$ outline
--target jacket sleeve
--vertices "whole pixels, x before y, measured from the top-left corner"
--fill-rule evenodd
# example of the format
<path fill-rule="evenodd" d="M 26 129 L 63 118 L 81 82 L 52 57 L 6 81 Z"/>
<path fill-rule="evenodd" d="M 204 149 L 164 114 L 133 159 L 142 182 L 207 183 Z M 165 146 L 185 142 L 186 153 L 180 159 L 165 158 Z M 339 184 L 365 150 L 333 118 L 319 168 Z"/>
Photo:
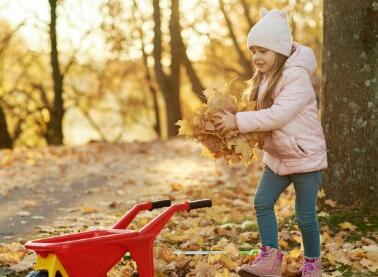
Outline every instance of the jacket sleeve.
<path fill-rule="evenodd" d="M 284 75 L 283 85 L 278 95 L 274 100 L 273 104 L 270 108 L 247 112 L 240 112 L 236 113 L 236 119 L 239 131 L 243 133 L 261 131 L 268 131 L 278 129 L 287 124 L 297 113 L 301 111 L 306 104 L 314 97 L 314 91 L 307 71 L 303 68 L 299 68 L 292 69 L 285 77 Z"/>

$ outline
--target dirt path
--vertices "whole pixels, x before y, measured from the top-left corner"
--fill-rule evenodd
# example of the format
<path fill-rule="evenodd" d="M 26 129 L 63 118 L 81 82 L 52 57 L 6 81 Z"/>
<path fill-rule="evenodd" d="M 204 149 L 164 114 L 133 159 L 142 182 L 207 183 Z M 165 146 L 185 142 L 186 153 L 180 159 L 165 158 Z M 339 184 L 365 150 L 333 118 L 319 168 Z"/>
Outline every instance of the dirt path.
<path fill-rule="evenodd" d="M 69 222 L 79 225 L 83 225 L 83 218 L 95 211 L 101 220 L 101 215 L 109 211 L 121 213 L 131 207 L 134 203 L 143 201 L 172 198 L 171 192 L 187 186 L 195 186 L 220 182 L 227 182 L 227 178 L 232 178 L 234 171 L 248 176 L 248 170 L 242 167 L 232 168 L 228 167 L 221 161 L 214 161 L 200 156 L 201 147 L 193 143 L 179 139 L 175 139 L 165 142 L 158 141 L 145 143 L 111 144 L 93 144 L 72 148 L 62 147 L 31 150 L 20 150 L 12 153 L 0 152 L 1 167 L 0 172 L 0 241 L 23 241 L 37 232 L 48 232 L 50 226 L 59 227 L 59 222 L 65 221 L 64 226 Z"/>

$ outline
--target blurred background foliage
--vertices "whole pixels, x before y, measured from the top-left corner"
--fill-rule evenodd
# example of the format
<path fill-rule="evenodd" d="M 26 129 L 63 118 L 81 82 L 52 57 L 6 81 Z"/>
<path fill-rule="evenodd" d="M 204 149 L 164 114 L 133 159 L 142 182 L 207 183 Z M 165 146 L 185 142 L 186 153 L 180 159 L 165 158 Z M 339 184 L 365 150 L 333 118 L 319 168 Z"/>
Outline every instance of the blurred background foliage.
<path fill-rule="evenodd" d="M 246 37 L 249 30 L 258 19 L 260 7 L 286 9 L 289 13 L 294 40 L 313 48 L 319 64 L 314 84 L 320 84 L 322 43 L 322 1 L 284 0 L 214 0 L 208 1 L 148 0 L 103 0 L 99 1 L 83 0 L 22 0 L 12 1 L 0 1 L 0 138 L 2 147 L 41 146 L 48 144 L 59 144 L 76 145 L 95 140 L 112 141 L 148 140 L 173 136 L 178 132 L 174 123 L 183 117 L 189 118 L 204 99 L 201 92 L 210 84 L 227 82 L 235 77 L 239 77 L 233 86 L 233 93 L 238 97 L 246 86 L 245 81 L 252 77 L 253 71 L 250 54 L 246 46 Z"/>

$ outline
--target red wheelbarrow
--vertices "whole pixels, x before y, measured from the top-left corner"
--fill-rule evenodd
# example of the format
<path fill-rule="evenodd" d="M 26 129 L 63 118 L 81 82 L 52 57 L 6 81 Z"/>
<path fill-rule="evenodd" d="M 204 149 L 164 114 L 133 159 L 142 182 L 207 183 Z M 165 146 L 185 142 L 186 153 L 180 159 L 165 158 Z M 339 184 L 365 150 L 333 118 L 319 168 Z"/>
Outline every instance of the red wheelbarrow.
<path fill-rule="evenodd" d="M 122 259 L 126 252 L 130 253 L 132 259 L 136 262 L 138 270 L 139 277 L 154 277 L 153 254 L 153 243 L 156 237 L 167 222 L 172 217 L 175 212 L 182 211 L 189 211 L 196 208 L 211 207 L 212 203 L 210 199 L 204 199 L 202 200 L 192 201 L 171 205 L 171 200 L 164 200 L 152 202 L 145 202 L 134 205 L 129 212 L 110 229 L 89 231 L 73 234 L 53 237 L 31 241 L 28 241 L 25 245 L 26 249 L 34 250 L 37 254 L 37 261 L 35 267 L 35 271 L 29 273 L 28 277 L 105 277 L 108 271 L 118 262 Z M 146 224 L 142 229 L 135 231 L 126 229 L 127 227 L 139 212 L 143 210 L 150 210 L 163 207 L 170 207 Z"/>

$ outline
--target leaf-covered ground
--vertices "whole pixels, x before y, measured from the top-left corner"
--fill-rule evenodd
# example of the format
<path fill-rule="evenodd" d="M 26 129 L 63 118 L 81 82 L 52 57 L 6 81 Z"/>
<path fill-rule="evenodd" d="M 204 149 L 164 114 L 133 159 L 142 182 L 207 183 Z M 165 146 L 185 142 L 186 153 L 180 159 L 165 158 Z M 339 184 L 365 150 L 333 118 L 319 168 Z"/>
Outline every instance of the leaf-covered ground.
<path fill-rule="evenodd" d="M 157 141 L 142 143 L 108 144 L 96 143 L 78 147 L 51 147 L 39 149 L 20 149 L 0 152 L 0 276 L 25 276 L 35 261 L 35 255 L 22 247 L 25 240 L 98 228 L 109 228 L 135 203 L 153 200 L 170 199 L 175 203 L 204 198 L 212 198 L 213 207 L 178 213 L 167 224 L 155 241 L 154 253 L 155 259 L 155 276 L 236 276 L 236 268 L 241 264 L 253 259 L 255 252 L 240 255 L 240 250 L 257 249 L 259 240 L 252 199 L 262 167 L 257 161 L 252 169 L 239 166 L 228 167 L 223 161 L 214 161 L 200 156 L 201 146 L 177 138 L 165 142 Z M 322 259 L 325 271 L 324 276 L 377 276 L 378 262 L 378 225 L 376 220 L 344 209 L 321 192 L 319 196 L 326 203 L 319 211 L 322 240 Z M 276 209 L 280 228 L 279 237 L 280 246 L 286 253 L 284 264 L 284 276 L 295 276 L 301 264 L 302 255 L 300 234 L 294 219 L 294 191 L 291 186 L 277 202 Z M 133 276 L 136 270 L 136 264 L 126 256 L 110 271 L 109 276 Z M 130 228 L 137 230 L 162 211 L 155 210 L 142 213 L 133 222 Z M 224 253 L 202 255 L 183 255 L 176 251 L 196 251 L 201 250 L 218 250 Z"/>

